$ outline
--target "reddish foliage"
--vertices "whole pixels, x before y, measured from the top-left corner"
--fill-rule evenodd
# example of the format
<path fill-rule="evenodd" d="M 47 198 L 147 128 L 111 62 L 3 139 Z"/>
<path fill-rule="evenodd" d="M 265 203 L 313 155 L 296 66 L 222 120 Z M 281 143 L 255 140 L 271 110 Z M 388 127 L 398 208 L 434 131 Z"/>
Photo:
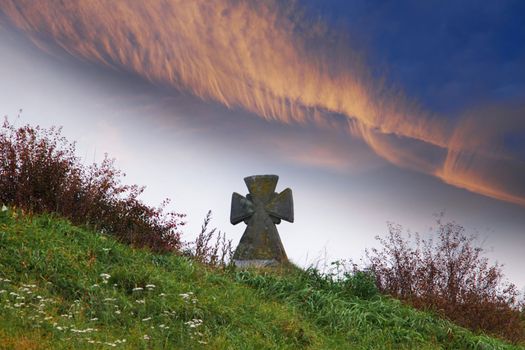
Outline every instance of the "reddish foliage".
<path fill-rule="evenodd" d="M 144 192 L 144 187 L 122 184 L 122 178 L 126 175 L 115 168 L 113 160 L 106 157 L 101 163 L 84 166 L 75 154 L 75 143 L 70 143 L 62 136 L 60 128 L 45 129 L 28 125 L 16 128 L 6 118 L 0 130 L 0 203 L 16 206 L 32 212 L 54 212 L 66 217 L 76 224 L 85 224 L 103 232 L 114 235 L 121 241 L 138 246 L 147 246 L 156 251 L 172 251 L 180 249 L 181 243 L 179 227 L 185 223 L 181 221 L 184 215 L 172 212 L 164 212 L 169 200 L 166 200 L 158 207 L 150 207 L 137 198 Z"/>
<path fill-rule="evenodd" d="M 437 221 L 437 228 L 433 236 L 437 241 L 421 239 L 419 235 L 408 234 L 406 240 L 402 235 L 402 226 L 389 224 L 389 233 L 386 238 L 376 237 L 381 245 L 381 249 L 367 250 L 366 255 L 370 269 L 374 272 L 379 290 L 409 303 L 418 308 L 435 311 L 461 325 L 476 331 L 483 331 L 516 342 L 525 341 L 525 325 L 520 310 L 523 306 L 523 300 L 519 300 L 519 293 L 515 285 L 505 282 L 501 264 L 490 265 L 488 259 L 483 256 L 483 248 L 475 246 L 476 236 L 466 236 L 464 227 L 453 222 L 443 223 L 441 216 Z"/>

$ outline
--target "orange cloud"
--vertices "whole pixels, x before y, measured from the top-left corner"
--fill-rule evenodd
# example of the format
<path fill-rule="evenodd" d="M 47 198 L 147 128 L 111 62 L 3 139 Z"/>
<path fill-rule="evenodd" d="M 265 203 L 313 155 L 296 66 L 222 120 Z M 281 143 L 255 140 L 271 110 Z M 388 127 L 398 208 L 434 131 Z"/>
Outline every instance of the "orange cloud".
<path fill-rule="evenodd" d="M 524 205 L 525 193 L 517 193 L 507 185 L 503 186 L 501 177 L 493 176 L 490 165 L 506 156 L 491 154 L 492 141 L 481 135 L 471 135 L 468 130 L 468 123 L 457 126 L 423 110 L 398 91 L 390 89 L 371 76 L 361 55 L 346 45 L 321 22 L 312 22 L 305 19 L 297 5 L 284 6 L 278 1 L 252 2 L 220 0 L 216 1 L 154 0 L 143 2 L 128 0 L 53 1 L 3 0 L 0 9 L 15 26 L 29 34 L 39 45 L 53 43 L 76 57 L 139 75 L 153 82 L 189 92 L 205 100 L 213 100 L 231 108 L 242 108 L 267 119 L 288 123 L 312 122 L 323 128 L 344 128 L 365 141 L 378 155 L 399 166 L 406 167 L 439 177 L 445 182 L 492 197 Z M 466 161 L 464 148 L 476 156 Z"/>

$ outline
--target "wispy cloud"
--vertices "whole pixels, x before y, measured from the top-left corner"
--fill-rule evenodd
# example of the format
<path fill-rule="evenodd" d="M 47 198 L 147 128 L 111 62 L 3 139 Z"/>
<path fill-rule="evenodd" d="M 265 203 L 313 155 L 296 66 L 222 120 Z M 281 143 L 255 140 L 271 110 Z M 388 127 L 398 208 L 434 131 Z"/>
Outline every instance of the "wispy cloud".
<path fill-rule="evenodd" d="M 525 177 L 525 167 L 521 160 L 509 156 L 504 147 L 496 147 L 504 133 L 515 128 L 516 114 L 523 116 L 523 108 L 509 114 L 500 108 L 499 120 L 506 119 L 506 125 L 487 133 L 487 126 L 475 115 L 453 122 L 424 110 L 399 91 L 391 88 L 370 72 L 362 55 L 347 44 L 348 40 L 335 33 L 322 21 L 314 21 L 303 15 L 298 4 L 286 5 L 276 1 L 255 2 L 235 1 L 169 1 L 152 0 L 147 2 L 98 0 L 61 2 L 56 1 L 3 0 L 0 10 L 15 26 L 29 34 L 40 46 L 55 45 L 77 57 L 141 76 L 149 81 L 191 93 L 205 100 L 213 100 L 231 108 L 241 108 L 267 119 L 288 123 L 312 123 L 322 128 L 343 129 L 362 139 L 380 156 L 395 164 L 439 177 L 447 183 L 502 200 L 525 205 L 525 192 L 517 180 Z"/>

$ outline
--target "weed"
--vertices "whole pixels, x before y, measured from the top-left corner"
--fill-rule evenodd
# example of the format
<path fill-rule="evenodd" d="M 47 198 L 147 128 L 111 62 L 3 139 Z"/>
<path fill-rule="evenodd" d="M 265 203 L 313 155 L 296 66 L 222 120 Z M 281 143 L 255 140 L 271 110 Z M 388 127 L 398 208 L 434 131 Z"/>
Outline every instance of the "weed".
<path fill-rule="evenodd" d="M 476 237 L 466 235 L 464 227 L 453 222 L 444 223 L 440 216 L 437 221 L 437 228 L 433 236 L 437 238 L 437 242 L 423 239 L 417 234 L 413 236 L 409 233 L 406 239 L 402 235 L 402 226 L 389 224 L 389 234 L 384 238 L 377 237 L 381 245 L 381 249 L 374 248 L 367 251 L 367 266 L 375 275 L 377 286 L 382 293 L 386 293 L 405 301 L 418 308 L 433 311 L 459 324 L 478 332 L 484 331 L 515 342 L 525 340 L 525 327 L 519 309 L 524 303 L 518 299 L 519 294 L 515 285 L 505 282 L 501 265 L 496 264 L 490 265 L 487 258 L 483 256 L 484 249 L 475 245 Z"/>

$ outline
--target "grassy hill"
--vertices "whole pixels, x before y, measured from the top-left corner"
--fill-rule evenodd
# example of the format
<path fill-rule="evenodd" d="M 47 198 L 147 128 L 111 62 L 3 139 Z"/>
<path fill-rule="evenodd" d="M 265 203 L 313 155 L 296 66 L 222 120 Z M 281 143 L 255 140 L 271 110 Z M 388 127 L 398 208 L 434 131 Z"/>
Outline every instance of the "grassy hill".
<path fill-rule="evenodd" d="M 278 271 L 219 271 L 200 265 L 185 257 L 157 254 L 120 244 L 110 237 L 73 226 L 67 221 L 47 215 L 28 216 L 14 210 L 0 211 L 0 349 L 103 349 L 110 348 L 141 349 L 468 349 L 515 349 L 519 348 L 489 337 L 476 335 L 447 321 L 402 305 L 397 301 L 385 297 L 359 298 L 346 291 L 321 283 L 310 273 L 294 268 Z"/>

